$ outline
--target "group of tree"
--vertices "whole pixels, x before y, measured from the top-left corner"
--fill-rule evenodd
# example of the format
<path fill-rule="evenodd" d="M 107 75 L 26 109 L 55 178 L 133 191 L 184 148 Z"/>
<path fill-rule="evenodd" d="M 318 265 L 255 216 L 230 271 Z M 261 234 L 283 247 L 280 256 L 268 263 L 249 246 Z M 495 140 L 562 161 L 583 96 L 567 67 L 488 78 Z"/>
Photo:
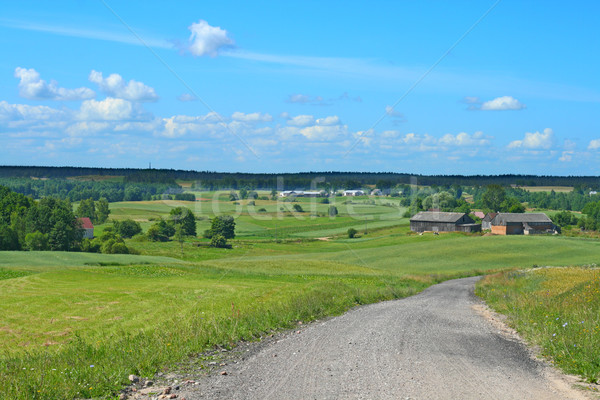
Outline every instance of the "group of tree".
<path fill-rule="evenodd" d="M 16 193 L 5 187 L 0 186 L 0 250 L 50 250 L 65 251 L 78 250 L 83 236 L 83 231 L 77 218 L 73 212 L 71 203 L 67 200 L 62 200 L 50 197 L 45 198 L 37 202 L 29 197 Z"/>
<path fill-rule="evenodd" d="M 517 198 L 508 196 L 505 189 L 501 185 L 491 184 L 493 185 L 488 185 L 480 200 L 476 204 L 485 212 L 498 212 L 521 213 L 525 213 L 525 208 Z"/>
<path fill-rule="evenodd" d="M 76 212 L 77 217 L 88 217 L 95 224 L 101 224 L 105 223 L 108 219 L 110 212 L 108 200 L 106 198 L 102 198 L 95 202 L 93 198 L 90 198 L 86 200 L 81 200 L 77 209 Z"/>
<path fill-rule="evenodd" d="M 211 227 L 203 233 L 203 237 L 211 239 L 211 246 L 215 247 L 222 248 L 227 246 L 227 239 L 231 239 L 235 238 L 235 219 L 231 216 L 216 216 L 211 219 Z"/>
<path fill-rule="evenodd" d="M 186 236 L 196 236 L 196 222 L 194 214 L 187 207 L 176 207 L 171 210 L 167 221 L 161 218 L 152 225 L 151 225 L 146 234 L 147 238 L 152 241 L 159 241 L 163 242 L 168 240 L 177 234 L 179 240 Z"/>

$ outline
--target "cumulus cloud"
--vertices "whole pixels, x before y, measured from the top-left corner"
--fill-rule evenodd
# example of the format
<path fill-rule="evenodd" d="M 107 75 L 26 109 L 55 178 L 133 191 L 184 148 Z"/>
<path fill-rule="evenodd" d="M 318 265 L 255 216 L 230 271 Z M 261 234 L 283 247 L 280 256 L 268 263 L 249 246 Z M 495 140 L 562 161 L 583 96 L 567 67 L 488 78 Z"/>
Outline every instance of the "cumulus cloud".
<path fill-rule="evenodd" d="M 21 97 L 32 100 L 48 100 L 71 101 L 90 99 L 95 97 L 95 92 L 88 88 L 83 87 L 74 89 L 66 89 L 58 86 L 56 81 L 47 82 L 41 78 L 39 73 L 33 68 L 29 69 L 18 67 L 15 70 L 14 76 L 20 79 L 19 86 L 19 93 Z"/>
<path fill-rule="evenodd" d="M 525 104 L 521 103 L 516 99 L 511 96 L 502 96 L 489 101 L 484 102 L 479 109 L 487 111 L 490 110 L 492 111 L 507 110 L 521 110 L 526 108 Z"/>
<path fill-rule="evenodd" d="M 297 115 L 299 116 L 292 117 L 288 119 L 287 124 L 292 126 L 303 127 L 314 124 L 315 120 L 315 118 L 311 115 Z"/>
<path fill-rule="evenodd" d="M 549 128 L 545 128 L 543 133 L 537 132 L 531 133 L 529 132 L 525 133 L 524 139 L 520 140 L 516 140 L 509 143 L 508 148 L 540 149 L 548 149 L 552 146 L 553 142 L 553 130 Z"/>
<path fill-rule="evenodd" d="M 437 142 L 442 145 L 457 146 L 482 146 L 489 145 L 491 137 L 485 135 L 480 131 L 476 131 L 473 135 L 463 132 L 456 134 L 458 135 L 447 134 L 441 137 Z"/>
<path fill-rule="evenodd" d="M 269 122 L 273 119 L 271 115 L 267 113 L 250 113 L 246 114 L 241 112 L 234 112 L 232 115 L 232 119 L 236 121 L 246 122 L 250 123 L 261 122 Z"/>
<path fill-rule="evenodd" d="M 591 140 L 587 148 L 589 149 L 587 150 L 595 150 L 600 149 L 600 139 L 595 139 Z"/>
<path fill-rule="evenodd" d="M 189 40 L 189 51 L 196 56 L 203 56 L 207 55 L 211 57 L 216 57 L 220 49 L 234 46 L 234 41 L 229 37 L 227 31 L 218 27 L 211 26 L 205 20 L 201 20 L 197 23 L 192 23 L 188 28 L 191 32 Z"/>
<path fill-rule="evenodd" d="M 118 74 L 114 73 L 105 78 L 103 76 L 102 72 L 92 70 L 89 76 L 89 81 L 97 84 L 102 91 L 111 97 L 123 99 L 136 102 L 152 102 L 158 100 L 158 97 L 153 88 L 134 80 L 127 82 Z"/>
<path fill-rule="evenodd" d="M 79 119 L 84 120 L 106 120 L 110 121 L 125 120 L 129 120 L 138 117 L 139 111 L 130 101 L 118 98 L 109 97 L 101 101 L 91 100 L 87 100 L 82 103 L 78 116 Z"/>
<path fill-rule="evenodd" d="M 559 157 L 559 161 L 564 162 L 568 162 L 572 161 L 573 155 L 574 155 L 574 151 L 563 151 L 561 157 Z"/>
<path fill-rule="evenodd" d="M 316 122 L 317 125 L 328 126 L 337 125 L 341 122 L 338 116 L 328 116 L 324 118 L 317 119 Z"/>
<path fill-rule="evenodd" d="M 308 139 L 313 140 L 329 140 L 333 139 L 339 135 L 346 134 L 347 130 L 345 126 L 339 125 L 313 125 L 300 129 L 299 133 Z"/>
<path fill-rule="evenodd" d="M 33 106 L 21 104 L 11 104 L 5 101 L 0 101 L 0 121 L 7 121 L 28 120 L 41 121 L 56 120 L 64 117 L 66 112 L 45 106 Z"/>

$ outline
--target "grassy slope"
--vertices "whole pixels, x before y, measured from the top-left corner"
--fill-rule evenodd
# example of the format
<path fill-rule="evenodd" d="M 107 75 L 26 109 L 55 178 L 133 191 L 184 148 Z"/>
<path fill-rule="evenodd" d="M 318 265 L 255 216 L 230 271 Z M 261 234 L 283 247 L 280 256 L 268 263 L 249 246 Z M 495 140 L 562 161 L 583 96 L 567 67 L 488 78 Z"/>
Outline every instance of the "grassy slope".
<path fill-rule="evenodd" d="M 580 375 L 591 382 L 598 382 L 600 378 L 600 356 L 598 352 L 600 345 L 600 270 L 596 268 L 572 268 L 546 268 L 523 272 L 504 273 L 487 277 L 477 285 L 477 294 L 483 297 L 495 310 L 508 316 L 508 322 L 521 333 L 527 341 L 540 347 L 543 353 L 554 363 L 568 373 Z"/>

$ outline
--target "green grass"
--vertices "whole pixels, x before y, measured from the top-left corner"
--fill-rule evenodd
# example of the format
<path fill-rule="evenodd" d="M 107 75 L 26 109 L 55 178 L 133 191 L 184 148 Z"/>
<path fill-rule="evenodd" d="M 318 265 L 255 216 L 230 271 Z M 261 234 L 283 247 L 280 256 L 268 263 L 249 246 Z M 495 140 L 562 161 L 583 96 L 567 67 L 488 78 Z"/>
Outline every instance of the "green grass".
<path fill-rule="evenodd" d="M 565 372 L 578 375 L 590 382 L 598 383 L 600 376 L 600 314 L 600 270 L 596 268 L 571 267 L 555 268 L 536 269 L 528 271 L 506 272 L 488 277 L 478 283 L 476 292 L 497 311 L 508 316 L 508 322 L 530 343 L 540 347 L 544 355 Z"/>
<path fill-rule="evenodd" d="M 339 217 L 310 217 L 309 213 L 289 217 L 278 213 L 278 202 L 261 201 L 273 211 L 263 219 L 254 218 L 243 201 L 243 211 L 236 217 L 238 237 L 231 241 L 233 249 L 206 248 L 207 239 L 189 238 L 184 242 L 183 255 L 177 242 L 156 243 L 131 239 L 126 244 L 143 254 L 139 256 L 49 252 L 0 252 L 0 393 L 10 399 L 87 398 L 114 398 L 130 374 L 150 376 L 194 355 L 219 346 L 231 346 L 240 340 L 253 340 L 273 330 L 294 326 L 299 321 L 307 321 L 341 313 L 353 306 L 412 295 L 434 283 L 447 279 L 539 264 L 568 265 L 598 262 L 600 241 L 588 239 L 544 236 L 490 237 L 462 234 L 410 235 L 406 219 L 400 218 L 398 207 L 375 204 L 338 204 Z M 134 218 L 148 226 L 153 218 L 168 215 L 170 209 L 184 202 L 112 203 L 111 219 Z M 200 202 L 188 204 L 200 218 L 198 232 L 206 228 L 212 211 Z M 351 226 L 356 226 L 360 237 L 349 240 L 344 232 Z M 222 207 L 236 208 L 231 202 L 223 201 Z M 326 210 L 330 206 L 317 204 L 318 209 Z M 333 236 L 327 241 L 315 239 L 324 236 Z M 369 233 L 363 232 L 366 217 Z M 273 241 L 275 228 L 280 240 Z M 351 206 L 362 213 L 354 215 Z"/>

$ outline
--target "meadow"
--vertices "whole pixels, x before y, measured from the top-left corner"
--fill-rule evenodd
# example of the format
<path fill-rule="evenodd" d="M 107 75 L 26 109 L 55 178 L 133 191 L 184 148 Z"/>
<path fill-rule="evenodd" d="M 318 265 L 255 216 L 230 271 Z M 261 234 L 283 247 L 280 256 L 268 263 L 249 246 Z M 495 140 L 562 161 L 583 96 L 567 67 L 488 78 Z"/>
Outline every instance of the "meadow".
<path fill-rule="evenodd" d="M 135 218 L 146 230 L 154 220 L 166 216 L 173 207 L 186 206 L 196 214 L 199 234 L 209 226 L 210 217 L 220 213 L 236 216 L 236 236 L 230 249 L 209 248 L 205 238 L 187 238 L 182 253 L 178 242 L 156 243 L 133 237 L 126 244 L 142 255 L 116 255 L 50 252 L 4 252 L 0 254 L 0 393 L 10 399 L 91 398 L 117 398 L 130 373 L 149 377 L 214 348 L 231 348 L 241 340 L 257 340 L 275 330 L 342 313 L 353 306 L 413 295 L 431 285 L 447 279 L 526 268 L 538 265 L 581 265 L 600 262 L 600 242 L 592 239 L 545 236 L 525 237 L 505 237 L 459 234 L 411 234 L 403 208 L 391 199 L 337 198 L 329 205 L 310 199 L 299 199 L 304 212 L 295 212 L 291 203 L 275 200 L 255 200 L 255 206 L 244 199 L 233 205 L 225 192 L 197 193 L 198 202 L 163 201 L 111 203 L 111 219 Z M 351 240 L 345 233 L 351 226 L 360 232 Z M 337 207 L 338 215 L 331 218 L 328 213 L 330 205 Z M 96 227 L 97 235 L 109 224 Z M 202 368 L 205 358 L 199 358 L 198 368 Z"/>
<path fill-rule="evenodd" d="M 512 326 L 531 344 L 541 348 L 541 354 L 565 372 L 580 376 L 593 383 L 598 383 L 600 376 L 600 356 L 598 352 L 600 345 L 600 268 L 592 267 L 563 267 L 539 268 L 523 271 L 505 272 L 487 277 L 478 283 L 476 292 L 497 311 L 508 316 L 508 323 Z"/>

